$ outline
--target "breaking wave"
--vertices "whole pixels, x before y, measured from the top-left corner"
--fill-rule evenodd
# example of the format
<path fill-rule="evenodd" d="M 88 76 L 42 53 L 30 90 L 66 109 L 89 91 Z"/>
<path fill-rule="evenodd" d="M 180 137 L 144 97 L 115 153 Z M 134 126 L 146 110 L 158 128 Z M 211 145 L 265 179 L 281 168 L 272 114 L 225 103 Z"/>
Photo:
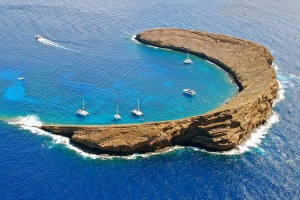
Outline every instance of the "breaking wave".
<path fill-rule="evenodd" d="M 121 156 L 101 155 L 90 153 L 88 153 L 75 146 L 70 143 L 70 139 L 66 137 L 50 133 L 41 129 L 42 123 L 38 117 L 34 115 L 30 115 L 28 116 L 21 116 L 11 119 L 5 121 L 7 124 L 20 126 L 19 127 L 24 130 L 27 130 L 34 134 L 48 137 L 52 139 L 53 140 L 49 146 L 48 142 L 46 146 L 44 142 L 42 145 L 45 148 L 52 148 L 54 144 L 62 145 L 72 151 L 85 158 L 94 159 L 112 160 L 113 159 L 122 159 L 131 160 L 139 158 L 145 158 L 151 156 L 158 155 L 164 153 L 168 153 L 174 151 L 178 149 L 183 149 L 184 147 L 177 146 L 170 148 L 166 148 L 166 149 L 159 152 L 154 152 L 143 154 L 138 154 L 138 153 L 126 156 Z"/>
<path fill-rule="evenodd" d="M 280 118 L 278 113 L 274 112 L 273 113 L 269 119 L 263 124 L 250 133 L 250 137 L 243 142 L 243 143 L 239 145 L 234 149 L 228 151 L 220 152 L 212 152 L 197 148 L 191 148 L 198 151 L 200 151 L 207 152 L 212 154 L 225 155 L 235 155 L 242 154 L 249 151 L 253 148 L 258 148 L 259 145 L 268 132 L 272 125 L 278 122 Z M 279 74 L 278 83 L 279 85 L 279 89 L 276 97 L 273 104 L 273 107 L 280 102 L 285 99 L 284 93 L 285 93 L 284 87 Z M 273 65 L 273 66 L 277 73 L 278 75 L 278 67 L 277 65 Z"/>
<path fill-rule="evenodd" d="M 243 153 L 251 151 L 251 149 L 260 147 L 259 146 L 259 145 L 265 137 L 272 125 L 278 122 L 279 122 L 279 114 L 274 112 L 273 112 L 272 116 L 262 125 L 257 128 L 251 133 L 250 132 L 250 137 L 247 139 L 242 143 L 235 148 L 231 150 L 228 151 L 216 152 L 207 151 L 207 150 L 195 147 L 190 147 L 192 150 L 205 152 L 210 154 L 223 155 L 236 155 L 243 154 Z"/>
<path fill-rule="evenodd" d="M 131 40 L 138 44 L 141 44 L 146 46 L 151 47 L 155 49 L 159 49 L 170 50 L 168 51 L 172 50 L 167 48 L 162 48 L 147 44 L 143 44 L 140 42 L 136 40 L 136 35 L 132 35 L 131 38 Z"/>
<path fill-rule="evenodd" d="M 29 115 L 27 116 L 21 117 L 23 116 L 21 116 L 5 121 L 9 124 L 18 125 L 22 127 L 41 127 L 42 125 L 42 123 L 36 115 Z"/>
<path fill-rule="evenodd" d="M 239 145 L 234 149 L 228 151 L 220 152 L 210 152 L 203 149 L 196 148 L 192 148 L 195 150 L 207 152 L 212 154 L 225 155 L 237 155 L 242 154 L 249 151 L 254 148 L 258 148 L 259 145 L 265 137 L 272 125 L 278 122 L 279 122 L 280 118 L 278 113 L 274 112 L 271 116 L 265 123 L 261 125 L 253 131 L 250 134 L 249 138 L 245 140 L 242 144 Z M 285 93 L 284 87 L 279 74 L 279 79 L 277 75 L 278 80 L 279 88 L 278 92 L 273 104 L 273 107 L 280 102 L 285 99 L 284 93 Z M 276 71 L 278 76 L 278 67 L 277 65 L 273 65 L 273 66 Z"/>

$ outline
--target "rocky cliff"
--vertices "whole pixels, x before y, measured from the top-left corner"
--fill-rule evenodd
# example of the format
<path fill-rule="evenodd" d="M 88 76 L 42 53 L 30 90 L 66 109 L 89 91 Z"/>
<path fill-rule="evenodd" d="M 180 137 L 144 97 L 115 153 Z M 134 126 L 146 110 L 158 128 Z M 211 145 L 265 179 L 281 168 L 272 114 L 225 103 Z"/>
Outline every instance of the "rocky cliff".
<path fill-rule="evenodd" d="M 99 153 L 124 154 L 140 153 L 153 151 L 174 145 L 187 145 L 198 146 L 213 150 L 228 150 L 233 148 L 244 140 L 254 128 L 265 122 L 272 112 L 272 105 L 278 90 L 278 84 L 276 80 L 276 73 L 272 66 L 273 58 L 266 48 L 253 42 L 229 36 L 197 31 L 174 29 L 153 29 L 142 32 L 135 37 L 139 42 L 150 45 L 179 51 L 188 52 L 208 60 L 216 64 L 225 70 L 233 79 L 239 87 L 239 93 L 227 103 L 218 108 L 203 115 L 182 119 L 169 121 L 131 125 L 97 126 L 70 126 L 44 125 L 42 129 L 58 134 L 70 137 L 72 142 L 82 147 Z"/>

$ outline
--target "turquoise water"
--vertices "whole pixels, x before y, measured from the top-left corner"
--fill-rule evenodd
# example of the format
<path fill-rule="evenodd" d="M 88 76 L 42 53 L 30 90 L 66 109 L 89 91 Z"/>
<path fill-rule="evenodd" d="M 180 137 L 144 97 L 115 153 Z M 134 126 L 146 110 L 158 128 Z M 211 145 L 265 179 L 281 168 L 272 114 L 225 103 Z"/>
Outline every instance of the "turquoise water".
<path fill-rule="evenodd" d="M 300 4 L 298 0 L 284 1 L 267 0 L 239 1 L 222 0 L 218 1 L 187 0 L 177 1 L 160 0 L 146 1 L 129 0 L 125 2 L 93 0 L 75 1 L 0 0 L 0 116 L 9 120 L 0 120 L 0 189 L 1 199 L 261 199 L 299 199 L 300 193 L 299 185 L 300 175 L 299 127 L 300 117 L 299 109 L 300 79 L 299 57 L 300 45 L 300 17 L 299 12 Z M 131 40 L 132 35 L 147 29 L 156 27 L 172 27 L 199 30 L 227 34 L 251 40 L 264 45 L 273 53 L 277 67 L 277 77 L 281 85 L 279 102 L 274 106 L 274 113 L 265 125 L 253 132 L 246 143 L 231 151 L 221 154 L 207 152 L 203 149 L 178 147 L 167 153 L 156 155 L 142 155 L 136 154 L 120 158 L 94 155 L 80 150 L 70 143 L 68 139 L 45 132 L 33 127 L 17 126 L 15 122 L 24 122 L 28 125 L 39 123 L 38 116 L 43 123 L 113 124 L 112 118 L 117 103 L 123 118 L 119 123 L 135 123 L 178 118 L 205 112 L 221 104 L 235 93 L 236 89 L 223 71 L 193 56 L 194 65 L 183 65 L 182 61 L 186 55 L 181 53 L 148 47 L 138 44 Z M 75 111 L 80 108 L 83 95 L 86 101 L 86 106 L 91 115 L 86 118 L 76 118 Z M 130 110 L 136 107 L 138 97 L 141 101 L 141 109 L 146 115 L 142 118 L 132 118 Z M 181 94 L 184 87 L 191 87 L 197 91 L 197 95 L 191 99 Z M 57 44 L 48 45 L 36 42 L 34 38 L 37 33 Z M 24 82 L 16 80 L 20 76 L 25 76 Z"/>
<path fill-rule="evenodd" d="M 236 94 L 237 88 L 223 70 L 195 56 L 191 56 L 194 63 L 186 66 L 182 61 L 186 58 L 186 54 L 142 45 L 133 40 L 132 36 L 121 32 L 113 34 L 103 33 L 89 36 L 89 29 L 77 36 L 68 31 L 61 32 L 60 28 L 70 29 L 79 22 L 66 23 L 62 22 L 57 31 L 53 32 L 47 31 L 47 17 L 43 22 L 44 26 L 37 26 L 38 21 L 25 23 L 23 38 L 14 43 L 8 35 L 16 35 L 16 40 L 20 35 L 7 27 L 2 35 L 4 42 L 11 45 L 2 45 L 0 51 L 5 52 L 0 55 L 0 59 L 5 61 L 1 63 L 0 75 L 0 94 L 4 97 L 0 99 L 1 115 L 11 117 L 31 115 L 35 115 L 44 123 L 69 124 L 98 124 L 137 123 L 175 119 L 202 114 L 219 106 Z M 76 116 L 76 110 L 81 108 L 82 98 L 85 98 L 85 107 L 91 115 L 84 118 Z M 140 98 L 140 108 L 144 112 L 144 116 L 138 118 L 132 115 L 130 111 L 137 107 L 138 98 Z M 193 88 L 198 94 L 192 98 L 182 94 L 184 88 Z M 113 119 L 118 104 L 122 119 L 118 121 Z M 41 34 L 46 38 L 45 42 L 39 42 L 34 39 L 37 33 Z M 66 17 L 78 16 L 71 12 L 66 12 Z M 17 81 L 18 76 L 24 76 L 24 81 Z M 98 26 L 94 26 L 92 30 L 102 27 L 100 22 Z M 39 16 L 34 9 L 30 13 Z"/>

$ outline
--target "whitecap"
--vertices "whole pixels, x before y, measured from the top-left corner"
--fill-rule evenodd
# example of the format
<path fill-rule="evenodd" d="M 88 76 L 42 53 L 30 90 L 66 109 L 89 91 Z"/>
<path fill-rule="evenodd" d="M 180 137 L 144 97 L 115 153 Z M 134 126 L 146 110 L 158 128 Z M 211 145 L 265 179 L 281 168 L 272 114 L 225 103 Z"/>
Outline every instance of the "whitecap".
<path fill-rule="evenodd" d="M 292 74 L 294 73 L 289 73 L 289 77 L 300 80 L 300 76 L 298 75 Z"/>

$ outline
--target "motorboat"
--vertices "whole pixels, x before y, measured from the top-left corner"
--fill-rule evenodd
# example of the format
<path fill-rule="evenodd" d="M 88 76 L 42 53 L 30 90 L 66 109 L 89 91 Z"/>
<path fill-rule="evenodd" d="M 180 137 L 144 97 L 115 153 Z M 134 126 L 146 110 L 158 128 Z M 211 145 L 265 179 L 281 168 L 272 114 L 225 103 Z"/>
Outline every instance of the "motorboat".
<path fill-rule="evenodd" d="M 36 37 L 36 40 L 39 40 L 43 38 L 41 35 L 36 35 L 35 39 Z"/>
<path fill-rule="evenodd" d="M 115 119 L 117 120 L 121 119 L 121 117 L 118 113 L 118 105 L 117 108 L 117 112 L 114 116 Z"/>
<path fill-rule="evenodd" d="M 183 60 L 184 64 L 189 64 L 193 63 L 191 59 L 189 57 L 189 52 L 187 55 L 187 57 L 184 61 Z"/>
<path fill-rule="evenodd" d="M 82 116 L 87 116 L 89 113 L 85 110 L 84 109 L 84 98 L 82 104 L 82 109 L 77 110 L 76 114 Z"/>
<path fill-rule="evenodd" d="M 193 96 L 197 93 L 193 90 L 191 89 L 185 89 L 184 88 L 183 93 L 187 95 Z"/>
<path fill-rule="evenodd" d="M 143 114 L 144 113 L 140 111 L 139 104 L 139 98 L 138 100 L 138 108 L 131 111 L 132 113 L 133 114 L 138 116 L 142 116 Z"/>
<path fill-rule="evenodd" d="M 20 81 L 26 79 L 23 77 L 18 77 L 18 81 L 19 79 Z"/>

